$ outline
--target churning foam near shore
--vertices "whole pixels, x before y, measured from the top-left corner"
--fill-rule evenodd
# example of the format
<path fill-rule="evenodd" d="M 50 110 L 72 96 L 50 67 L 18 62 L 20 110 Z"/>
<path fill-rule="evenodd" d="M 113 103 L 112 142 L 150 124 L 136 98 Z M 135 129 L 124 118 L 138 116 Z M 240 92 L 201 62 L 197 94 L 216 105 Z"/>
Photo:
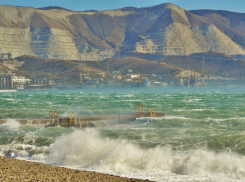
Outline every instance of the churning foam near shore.
<path fill-rule="evenodd" d="M 46 162 L 53 164 L 75 168 L 89 170 L 93 170 L 105 173 L 109 173 L 119 175 L 123 175 L 160 181 L 168 176 L 171 178 L 179 179 L 183 178 L 183 175 L 199 179 L 217 179 L 227 181 L 245 179 L 245 157 L 232 153 L 214 153 L 214 152 L 202 149 L 198 150 L 177 152 L 172 150 L 171 147 L 159 147 L 148 149 L 143 149 L 131 142 L 121 139 L 115 140 L 102 138 L 99 131 L 95 129 L 88 129 L 84 130 L 76 130 L 72 133 L 68 135 L 65 135 L 56 140 L 54 144 L 50 148 L 50 152 Z"/>

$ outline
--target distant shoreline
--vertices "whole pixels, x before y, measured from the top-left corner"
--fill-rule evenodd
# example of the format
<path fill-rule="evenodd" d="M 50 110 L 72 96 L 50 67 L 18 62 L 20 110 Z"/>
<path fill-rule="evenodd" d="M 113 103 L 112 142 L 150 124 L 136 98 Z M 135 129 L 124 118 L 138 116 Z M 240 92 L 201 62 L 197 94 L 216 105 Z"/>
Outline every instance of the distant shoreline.
<path fill-rule="evenodd" d="M 130 178 L 115 176 L 107 174 L 100 173 L 87 171 L 77 170 L 61 167 L 53 166 L 46 164 L 14 159 L 15 158 L 0 157 L 0 164 L 1 162 L 0 169 L 1 173 L 0 174 L 0 181 L 32 181 L 36 180 L 41 181 L 93 181 L 116 181 L 139 182 L 148 181 L 150 180 L 145 180 Z"/>

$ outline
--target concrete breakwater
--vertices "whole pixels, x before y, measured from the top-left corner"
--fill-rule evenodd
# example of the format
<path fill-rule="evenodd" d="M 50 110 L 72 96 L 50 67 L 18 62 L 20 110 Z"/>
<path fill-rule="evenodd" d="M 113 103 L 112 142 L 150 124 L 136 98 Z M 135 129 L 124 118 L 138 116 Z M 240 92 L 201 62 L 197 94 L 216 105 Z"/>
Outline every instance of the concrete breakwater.
<path fill-rule="evenodd" d="M 57 126 L 66 127 L 95 127 L 104 126 L 112 124 L 124 124 L 136 121 L 137 118 L 150 117 L 163 117 L 165 113 L 161 112 L 155 112 L 154 114 L 150 112 L 137 112 L 135 113 L 111 114 L 112 115 L 100 115 L 82 116 L 78 116 L 77 117 L 75 113 L 67 113 L 67 117 L 58 117 L 58 113 L 56 116 L 52 114 L 50 117 L 41 118 L 37 119 L 14 119 L 19 122 L 21 123 L 19 124 L 37 124 L 44 125 L 47 127 Z M 3 119 L 1 121 L 0 119 L 0 124 L 5 124 L 9 120 Z"/>

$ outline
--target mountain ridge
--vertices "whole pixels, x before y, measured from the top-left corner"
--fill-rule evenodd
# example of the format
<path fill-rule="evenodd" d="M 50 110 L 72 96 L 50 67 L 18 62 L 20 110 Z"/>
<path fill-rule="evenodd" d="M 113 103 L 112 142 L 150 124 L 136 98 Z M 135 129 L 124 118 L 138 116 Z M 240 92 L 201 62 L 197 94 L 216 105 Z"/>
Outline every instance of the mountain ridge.
<path fill-rule="evenodd" d="M 73 11 L 60 7 L 50 7 L 38 8 L 20 7 L 1 5 L 0 10 L 1 19 L 0 22 L 0 53 L 11 53 L 13 57 L 29 54 L 44 58 L 54 58 L 66 60 L 100 61 L 120 55 L 129 56 L 134 53 L 147 54 L 158 54 L 163 56 L 174 55 L 187 55 L 199 52 L 207 52 L 211 50 L 216 50 L 231 55 L 245 55 L 245 14 L 232 12 L 209 10 L 196 10 L 188 11 L 168 2 L 155 6 L 139 8 L 127 7 L 114 10 L 96 11 Z M 237 16 L 231 16 L 233 14 Z"/>

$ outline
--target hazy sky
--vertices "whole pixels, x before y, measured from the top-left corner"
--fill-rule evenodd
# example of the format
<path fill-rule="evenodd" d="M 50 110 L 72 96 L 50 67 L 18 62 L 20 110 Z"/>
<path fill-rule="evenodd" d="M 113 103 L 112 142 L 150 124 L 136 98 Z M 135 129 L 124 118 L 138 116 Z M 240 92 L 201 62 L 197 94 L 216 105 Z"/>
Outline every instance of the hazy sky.
<path fill-rule="evenodd" d="M 24 6 L 28 6 L 36 8 L 50 6 L 58 6 L 66 8 L 72 10 L 76 11 L 93 10 L 91 9 L 98 10 L 103 10 L 114 9 L 131 6 L 136 7 L 142 7 L 153 6 L 158 4 L 165 3 L 169 2 L 179 6 L 182 8 L 189 10 L 198 9 L 207 9 L 226 10 L 245 13 L 245 0 L 0 0 L 0 4 L 3 5 Z"/>

